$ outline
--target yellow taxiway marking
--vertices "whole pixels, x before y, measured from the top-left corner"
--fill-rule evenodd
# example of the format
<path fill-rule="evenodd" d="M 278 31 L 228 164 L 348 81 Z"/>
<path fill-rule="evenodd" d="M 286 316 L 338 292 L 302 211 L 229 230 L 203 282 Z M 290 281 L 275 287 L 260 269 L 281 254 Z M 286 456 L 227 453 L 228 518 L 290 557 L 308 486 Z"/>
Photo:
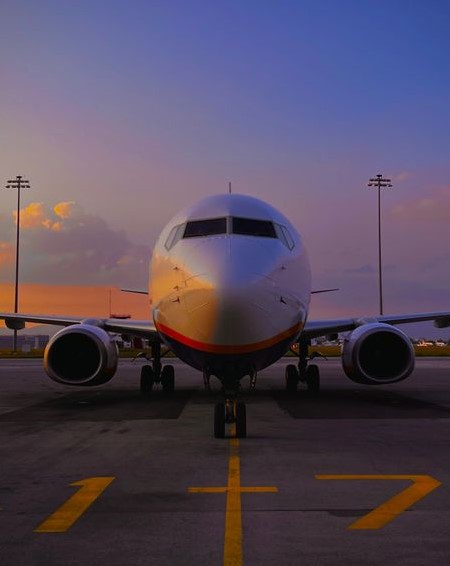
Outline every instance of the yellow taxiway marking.
<path fill-rule="evenodd" d="M 237 438 L 230 438 L 230 450 L 228 472 L 228 482 L 226 487 L 192 487 L 187 490 L 191 493 L 227 493 L 225 520 L 224 547 L 223 556 L 223 566 L 242 566 L 243 562 L 242 541 L 242 524 L 241 501 L 241 493 L 275 493 L 278 491 L 276 487 L 241 487 L 240 482 L 240 472 L 239 441 Z"/>
<path fill-rule="evenodd" d="M 319 480 L 409 480 L 414 483 L 393 497 L 350 525 L 347 529 L 369 529 L 373 530 L 382 528 L 418 501 L 426 496 L 442 484 L 430 475 L 316 475 L 315 478 Z"/>
<path fill-rule="evenodd" d="M 80 489 L 73 495 L 60 507 L 42 523 L 36 528 L 34 532 L 43 533 L 48 533 L 65 532 L 79 519 L 115 478 L 113 477 L 91 477 L 70 484 L 70 486 L 80 487 Z"/>

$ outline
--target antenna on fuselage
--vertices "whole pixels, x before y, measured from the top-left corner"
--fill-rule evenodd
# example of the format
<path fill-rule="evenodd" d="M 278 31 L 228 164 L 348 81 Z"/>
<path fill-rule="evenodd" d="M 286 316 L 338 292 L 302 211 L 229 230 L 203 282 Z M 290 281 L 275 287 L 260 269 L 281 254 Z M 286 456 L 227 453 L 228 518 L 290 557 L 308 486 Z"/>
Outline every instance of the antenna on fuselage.
<path fill-rule="evenodd" d="M 228 186 L 229 190 L 229 194 L 232 194 L 232 186 L 231 181 L 229 181 Z"/>

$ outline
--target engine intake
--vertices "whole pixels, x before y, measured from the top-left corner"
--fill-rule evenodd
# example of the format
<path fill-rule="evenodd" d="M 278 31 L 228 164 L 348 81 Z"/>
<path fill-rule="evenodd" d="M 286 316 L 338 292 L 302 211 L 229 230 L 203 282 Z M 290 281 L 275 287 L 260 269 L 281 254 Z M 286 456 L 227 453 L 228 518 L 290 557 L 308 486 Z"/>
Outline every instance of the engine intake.
<path fill-rule="evenodd" d="M 388 324 L 380 323 L 369 323 L 361 326 L 356 329 L 345 339 L 342 354 L 342 362 L 345 373 L 354 382 L 373 385 L 380 385 L 398 382 L 408 377 L 414 369 L 415 353 L 410 340 L 401 330 Z"/>
<path fill-rule="evenodd" d="M 118 358 L 118 351 L 117 346 L 108 333 L 101 328 L 88 324 L 82 323 L 67 327 L 55 334 L 46 347 L 44 355 L 44 369 L 52 380 L 68 385 L 91 386 L 98 385 L 108 382 L 113 376 L 117 368 Z"/>

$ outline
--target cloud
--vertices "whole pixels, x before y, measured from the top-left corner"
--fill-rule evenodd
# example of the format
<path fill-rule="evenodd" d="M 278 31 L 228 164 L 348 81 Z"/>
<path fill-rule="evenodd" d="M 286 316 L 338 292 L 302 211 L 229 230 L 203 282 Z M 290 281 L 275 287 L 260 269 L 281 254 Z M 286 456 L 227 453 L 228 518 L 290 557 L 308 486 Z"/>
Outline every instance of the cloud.
<path fill-rule="evenodd" d="M 83 211 L 82 207 L 78 205 L 73 201 L 68 201 L 66 202 L 61 202 L 55 205 L 53 208 L 54 213 L 59 217 L 63 219 L 71 218 L 78 216 L 83 216 Z"/>
<path fill-rule="evenodd" d="M 25 282 L 61 284 L 128 285 L 143 287 L 147 284 L 150 250 L 147 246 L 132 244 L 124 231 L 115 230 L 99 215 L 86 213 L 81 206 L 72 201 L 57 203 L 52 207 L 40 202 L 31 203 L 22 209 L 20 214 L 21 236 L 21 279 Z M 9 221 L 10 229 L 7 237 L 3 237 L 0 242 L 0 273 L 4 279 L 12 280 L 13 272 L 11 265 L 11 248 L 14 253 L 14 225 Z M 17 221 L 15 213 L 12 218 Z"/>
<path fill-rule="evenodd" d="M 21 229 L 31 229 L 43 227 L 50 230 L 60 231 L 60 223 L 52 221 L 46 214 L 43 203 L 37 202 L 39 203 L 31 203 L 26 207 L 20 210 L 20 225 Z M 13 215 L 15 223 L 17 223 L 17 212 L 14 210 Z"/>
<path fill-rule="evenodd" d="M 450 220 L 450 189 L 449 187 L 433 192 L 430 196 L 422 198 L 416 198 L 402 204 L 398 204 L 391 209 L 390 216 L 396 220 L 421 221 L 437 221 L 441 222 Z"/>

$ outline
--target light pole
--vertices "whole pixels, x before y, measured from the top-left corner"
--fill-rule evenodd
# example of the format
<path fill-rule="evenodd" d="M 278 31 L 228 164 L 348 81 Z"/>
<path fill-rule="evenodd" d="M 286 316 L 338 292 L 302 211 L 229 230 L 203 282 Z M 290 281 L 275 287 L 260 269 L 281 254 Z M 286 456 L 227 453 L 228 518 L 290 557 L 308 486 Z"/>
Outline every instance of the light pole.
<path fill-rule="evenodd" d="M 368 187 L 376 187 L 378 190 L 378 262 L 379 284 L 379 307 L 380 315 L 383 315 L 382 276 L 382 249 L 381 226 L 381 188 L 388 188 L 392 187 L 391 180 L 389 179 L 384 179 L 381 174 L 377 174 L 375 178 L 371 178 L 369 184 L 368 182 Z"/>
<path fill-rule="evenodd" d="M 19 275 L 19 249 L 20 227 L 20 197 L 22 188 L 30 188 L 29 181 L 23 179 L 22 176 L 16 176 L 16 179 L 7 181 L 6 188 L 18 189 L 17 210 L 17 216 L 16 220 L 17 224 L 16 231 L 16 254 L 15 277 L 15 291 L 14 312 L 18 314 L 19 293 L 18 295 Z M 15 354 L 17 351 L 17 329 L 14 329 L 13 348 Z"/>

